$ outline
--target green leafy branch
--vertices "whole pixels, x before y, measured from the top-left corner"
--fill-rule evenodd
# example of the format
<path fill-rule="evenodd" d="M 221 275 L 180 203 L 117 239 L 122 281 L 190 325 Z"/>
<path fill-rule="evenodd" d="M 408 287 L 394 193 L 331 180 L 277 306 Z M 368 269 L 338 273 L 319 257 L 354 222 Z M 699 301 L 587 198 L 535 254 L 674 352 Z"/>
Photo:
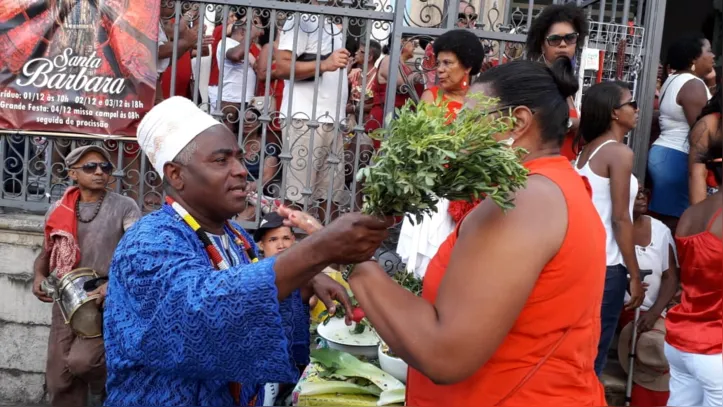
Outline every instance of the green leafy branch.
<path fill-rule="evenodd" d="M 362 209 L 364 213 L 382 216 L 406 214 L 419 223 L 424 215 L 434 211 L 440 198 L 459 200 L 491 199 L 504 210 L 513 208 L 512 192 L 525 185 L 527 172 L 520 159 L 525 152 L 521 149 L 509 147 L 495 140 L 494 135 L 509 132 L 515 120 L 497 109 L 493 115 L 486 112 L 498 105 L 498 101 L 481 95 L 472 95 L 476 102 L 475 108 L 463 108 L 452 122 L 448 117 L 446 102 L 436 105 L 425 103 L 415 104 L 410 101 L 396 111 L 396 118 L 390 122 L 387 128 L 377 130 L 371 137 L 382 141 L 381 148 L 374 153 L 371 166 L 361 169 L 356 178 L 363 183 L 364 204 Z"/>

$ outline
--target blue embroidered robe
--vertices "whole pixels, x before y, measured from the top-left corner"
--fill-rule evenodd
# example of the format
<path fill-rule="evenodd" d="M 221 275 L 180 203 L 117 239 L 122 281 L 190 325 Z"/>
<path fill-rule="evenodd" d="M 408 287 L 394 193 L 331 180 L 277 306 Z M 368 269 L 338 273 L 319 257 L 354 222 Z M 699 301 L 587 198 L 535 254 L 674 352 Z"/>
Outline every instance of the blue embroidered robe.
<path fill-rule="evenodd" d="M 242 382 L 242 405 L 246 405 L 261 387 L 268 382 L 292 383 L 299 379 L 296 364 L 307 364 L 309 357 L 309 314 L 298 290 L 282 301 L 278 301 L 274 269 L 275 258 L 265 259 L 251 265 L 239 249 L 235 251 L 229 270 L 220 271 L 215 269 L 198 237 L 167 204 L 161 209 L 142 218 L 124 236 L 116 249 L 109 273 L 110 277 L 104 315 L 104 335 L 108 373 L 106 406 L 154 405 L 173 406 L 229 406 L 233 404 L 228 382 Z M 241 227 L 234 225 L 250 241 L 254 241 Z"/>

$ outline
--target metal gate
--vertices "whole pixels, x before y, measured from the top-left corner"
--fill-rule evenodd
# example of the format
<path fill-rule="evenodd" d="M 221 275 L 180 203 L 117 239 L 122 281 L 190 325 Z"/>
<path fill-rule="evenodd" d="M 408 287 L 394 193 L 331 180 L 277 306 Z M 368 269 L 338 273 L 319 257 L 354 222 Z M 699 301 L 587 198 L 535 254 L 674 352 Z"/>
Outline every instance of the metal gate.
<path fill-rule="evenodd" d="M 434 69 L 423 46 L 450 29 L 462 27 L 473 31 L 484 44 L 486 61 L 502 63 L 524 57 L 523 46 L 532 19 L 553 0 L 321 0 L 290 1 L 224 0 L 187 2 L 163 0 L 161 20 L 174 44 L 170 70 L 170 93 L 187 96 L 235 132 L 243 149 L 257 198 L 240 220 L 244 227 L 255 228 L 269 200 L 284 201 L 314 213 L 327 223 L 342 212 L 358 210 L 361 200 L 360 184 L 353 178 L 360 167 L 368 164 L 373 145 L 366 133 L 391 118 L 398 95 L 418 99 L 417 87 L 431 84 L 435 80 Z M 104 146 L 114 158 L 113 190 L 133 197 L 146 212 L 159 206 L 163 193 L 160 179 L 138 149 L 133 138 L 101 138 L 83 135 L 2 130 L 0 144 L 1 177 L 0 206 L 43 212 L 70 183 L 62 160 L 74 146 L 92 143 Z M 612 53 L 623 38 L 634 41 L 622 50 L 630 57 L 631 76 L 642 109 L 639 128 L 631 139 L 636 153 L 636 174 L 643 178 L 665 4 L 665 0 L 608 0 L 578 1 L 594 24 L 590 40 Z M 390 67 L 404 66 L 417 75 L 406 75 L 404 70 L 390 69 L 385 85 L 374 77 L 374 61 L 366 56 L 353 73 L 354 85 L 350 85 L 349 72 L 336 74 L 329 70 L 327 42 L 351 49 L 362 49 L 367 56 L 379 43 L 388 45 Z M 207 36 L 220 29 L 222 38 L 216 54 L 225 56 L 218 65 L 218 86 L 208 85 L 210 56 Z M 415 47 L 413 58 L 401 61 L 402 44 L 411 41 Z M 237 63 L 226 63 L 230 48 L 237 50 Z M 193 73 L 190 87 L 180 85 L 190 83 L 181 77 L 189 70 Z M 393 86 L 401 74 L 405 76 L 403 86 Z M 634 21 L 635 29 L 628 31 L 628 21 Z M 194 50 L 197 57 L 183 58 Z M 260 80 L 258 86 L 251 73 Z"/>

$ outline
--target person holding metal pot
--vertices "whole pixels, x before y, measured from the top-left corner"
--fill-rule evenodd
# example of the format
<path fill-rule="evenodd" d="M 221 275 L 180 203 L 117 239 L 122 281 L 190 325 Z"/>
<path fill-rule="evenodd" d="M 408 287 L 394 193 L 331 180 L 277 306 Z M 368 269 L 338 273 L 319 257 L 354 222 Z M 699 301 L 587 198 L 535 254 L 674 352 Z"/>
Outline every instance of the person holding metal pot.
<path fill-rule="evenodd" d="M 70 178 L 78 184 L 67 189 L 62 198 L 51 206 L 46 215 L 44 245 L 34 264 L 35 279 L 32 292 L 41 301 L 49 303 L 69 296 L 82 298 L 84 302 L 70 304 L 74 308 L 65 309 L 67 302 L 58 300 L 53 306 L 46 369 L 46 383 L 51 405 L 73 407 L 86 405 L 90 387 L 91 405 L 100 405 L 104 396 L 106 373 L 104 342 L 101 333 L 99 314 L 84 301 L 95 297 L 96 301 L 89 303 L 93 307 L 103 305 L 106 293 L 106 283 L 89 292 L 83 292 L 76 283 L 87 275 L 107 276 L 114 250 L 123 235 L 141 216 L 138 206 L 132 199 L 106 190 L 113 168 L 109 154 L 99 146 L 87 145 L 76 149 L 69 153 L 65 161 Z M 90 319 L 98 325 L 78 323 L 74 318 L 90 316 L 99 317 Z"/>

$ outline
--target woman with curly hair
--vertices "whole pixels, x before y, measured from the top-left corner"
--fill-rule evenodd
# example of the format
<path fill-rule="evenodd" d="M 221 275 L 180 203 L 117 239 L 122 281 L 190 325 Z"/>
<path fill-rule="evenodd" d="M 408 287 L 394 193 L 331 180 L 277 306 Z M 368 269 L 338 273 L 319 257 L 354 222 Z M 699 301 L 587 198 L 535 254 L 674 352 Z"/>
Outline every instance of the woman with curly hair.
<path fill-rule="evenodd" d="M 478 75 L 484 56 L 484 50 L 478 37 L 470 31 L 459 29 L 446 32 L 434 41 L 433 46 L 436 63 L 436 71 L 438 79 L 438 86 L 431 87 L 422 94 L 421 101 L 434 104 L 442 101 L 446 102 L 450 117 L 456 117 L 457 112 L 462 106 L 470 85 L 470 78 Z"/>
<path fill-rule="evenodd" d="M 543 61 L 549 66 L 558 58 L 564 57 L 574 61 L 576 53 L 581 47 L 588 32 L 588 24 L 582 9 L 572 4 L 554 5 L 546 7 L 532 23 L 527 38 L 526 46 L 527 58 L 532 60 Z M 568 123 L 569 130 L 564 140 L 560 153 L 572 161 L 577 155 L 573 143 L 579 124 L 579 116 L 574 104 L 574 99 L 572 95 L 568 99 L 570 121 Z"/>
<path fill-rule="evenodd" d="M 463 29 L 455 29 L 447 32 L 436 39 L 433 44 L 439 86 L 431 87 L 422 93 L 421 102 L 430 104 L 445 103 L 449 119 L 453 120 L 462 107 L 470 85 L 470 78 L 478 74 L 484 57 L 484 50 L 478 37 L 471 32 Z M 432 216 L 425 217 L 421 223 L 415 225 L 406 217 L 403 223 L 397 248 L 397 252 L 410 270 L 418 276 L 423 276 L 429 262 L 445 239 L 453 230 L 455 225 L 464 215 L 475 207 L 477 202 L 441 200 Z"/>

